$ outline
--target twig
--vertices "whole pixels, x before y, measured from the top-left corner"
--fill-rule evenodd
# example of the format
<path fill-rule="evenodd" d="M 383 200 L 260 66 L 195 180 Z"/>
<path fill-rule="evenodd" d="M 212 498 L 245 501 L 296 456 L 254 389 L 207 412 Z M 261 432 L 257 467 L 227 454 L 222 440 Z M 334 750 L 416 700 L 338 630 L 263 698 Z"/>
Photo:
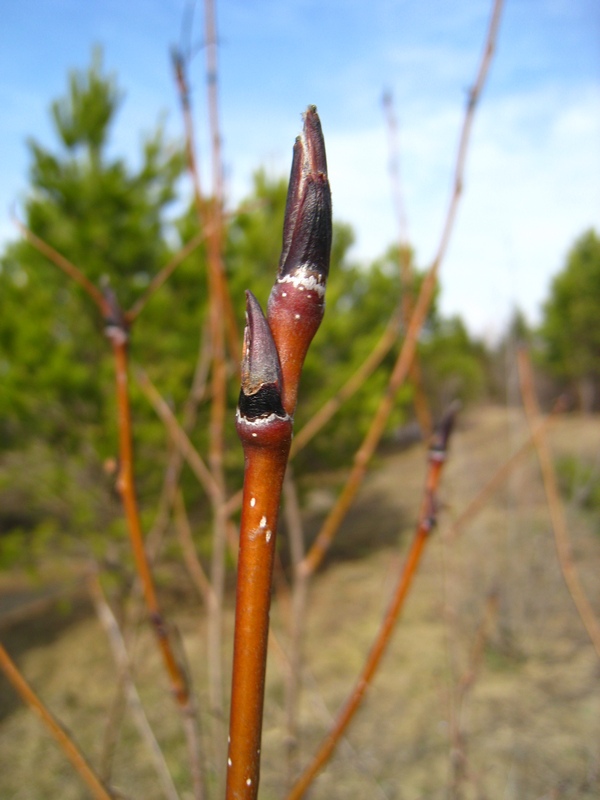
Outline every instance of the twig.
<path fill-rule="evenodd" d="M 306 620 L 307 580 L 297 569 L 304 556 L 304 535 L 297 489 L 290 464 L 288 466 L 283 486 L 285 515 L 289 540 L 293 574 L 291 627 L 290 636 L 290 668 L 286 675 L 286 715 L 288 770 L 288 782 L 291 787 L 292 777 L 296 771 L 296 765 L 298 745 L 297 722 L 298 703 L 301 680 L 302 656 L 302 644 Z"/>
<path fill-rule="evenodd" d="M 79 577 L 62 586 L 49 588 L 43 595 L 0 613 L 0 631 L 38 616 L 62 600 L 72 601 L 86 594 L 85 579 Z"/>
<path fill-rule="evenodd" d="M 198 233 L 178 251 L 168 263 L 153 278 L 145 291 L 136 301 L 125 314 L 126 321 L 130 324 L 135 320 L 154 293 L 165 283 L 177 267 L 193 252 L 197 249 L 202 242 L 206 239 L 207 231 L 205 230 Z"/>
<path fill-rule="evenodd" d="M 439 265 L 443 259 L 449 242 L 464 183 L 464 174 L 470 136 L 476 108 L 484 86 L 494 54 L 501 16 L 503 5 L 503 0 L 494 0 L 493 8 L 483 53 L 475 82 L 469 91 L 465 116 L 459 142 L 453 185 L 453 191 L 437 253 L 434 260 L 434 265 Z"/>
<path fill-rule="evenodd" d="M 467 741 L 462 718 L 467 697 L 476 682 L 491 628 L 497 614 L 498 604 L 498 591 L 491 591 L 487 598 L 483 617 L 478 627 L 469 657 L 467 668 L 458 682 L 453 700 L 450 727 L 450 732 L 452 745 L 451 762 L 452 773 L 450 791 L 451 800 L 458 800 L 461 796 L 461 788 L 466 774 L 468 761 L 467 756 Z"/>
<path fill-rule="evenodd" d="M 170 646 L 165 624 L 162 617 L 154 583 L 144 546 L 134 481 L 130 407 L 129 402 L 128 373 L 127 334 L 116 323 L 107 334 L 112 343 L 115 361 L 118 414 L 120 468 L 117 485 L 124 506 L 133 554 L 146 605 L 171 683 L 174 695 L 180 707 L 186 708 L 190 700 L 187 682 Z"/>
<path fill-rule="evenodd" d="M 154 520 L 147 537 L 147 549 L 151 559 L 160 547 L 160 543 L 168 525 L 184 461 L 184 457 L 180 449 L 176 444 L 172 443 L 164 471 L 159 503 Z M 201 333 L 200 342 L 192 383 L 187 399 L 184 405 L 182 417 L 182 427 L 185 433 L 189 434 L 195 425 L 199 405 L 205 395 L 210 364 L 210 344 L 208 334 L 208 326 L 205 324 Z"/>
<path fill-rule="evenodd" d="M 31 231 L 31 230 L 15 217 L 13 217 L 13 222 L 28 242 L 73 280 L 82 287 L 98 308 L 102 316 L 105 316 L 107 312 L 107 307 L 105 299 L 101 291 L 82 273 L 80 269 L 50 245 Z"/>
<path fill-rule="evenodd" d="M 66 730 L 56 719 L 47 708 L 28 683 L 1 643 L 0 644 L 0 667 L 13 687 L 28 706 L 33 710 L 55 739 L 62 750 L 97 800 L 112 800 L 112 796 L 102 784 L 100 780 Z"/>
<path fill-rule="evenodd" d="M 351 694 L 337 716 L 333 726 L 314 757 L 293 787 L 286 800 L 300 800 L 318 773 L 328 761 L 339 741 L 360 705 L 391 639 L 392 633 L 417 570 L 425 545 L 436 522 L 437 491 L 457 408 L 456 405 L 448 411 L 431 443 L 428 460 L 428 469 L 423 500 L 416 531 L 412 543 L 389 606 L 363 668 Z"/>
<path fill-rule="evenodd" d="M 397 122 L 394 114 L 392 93 L 387 91 L 382 99 L 387 122 L 389 150 L 389 168 L 392 193 L 398 224 L 398 255 L 402 290 L 401 298 L 402 320 L 405 327 L 409 324 L 414 302 L 414 275 L 411 263 L 411 253 L 408 230 L 408 222 L 401 184 L 401 179 Z M 433 429 L 432 416 L 424 390 L 418 354 L 416 352 L 409 372 L 414 391 L 414 405 L 417 418 L 425 441 L 430 439 Z"/>
<path fill-rule="evenodd" d="M 313 437 L 321 430 L 340 408 L 364 383 L 378 367 L 397 340 L 401 322 L 401 314 L 400 309 L 395 309 L 380 339 L 364 361 L 336 394 L 325 403 L 300 430 L 294 437 L 290 454 L 290 459 L 306 446 Z"/>
<path fill-rule="evenodd" d="M 213 476 L 201 456 L 193 445 L 185 431 L 179 424 L 171 409 L 153 384 L 144 370 L 138 368 L 135 373 L 138 384 L 165 426 L 173 442 L 194 473 L 210 499 L 215 503 L 220 501 L 220 491 Z"/>
<path fill-rule="evenodd" d="M 219 503 L 214 506 L 212 559 L 211 564 L 211 580 L 214 596 L 214 606 L 208 620 L 209 664 L 209 689 L 215 729 L 213 734 L 217 765 L 224 765 L 224 708 L 222 662 L 223 605 L 225 586 L 225 562 L 227 527 L 227 516 L 225 511 L 224 438 L 227 381 L 226 368 L 226 324 L 233 332 L 234 318 L 223 264 L 223 188 L 218 107 L 218 78 L 216 21 L 213 0 L 205 0 L 205 48 L 207 63 L 208 110 L 211 146 L 212 184 L 212 199 L 204 208 L 204 215 L 211 228 L 207 244 L 209 295 L 209 315 L 212 352 L 212 400 L 210 408 L 208 463 L 220 493 Z M 234 334 L 231 342 L 232 354 L 238 355 L 238 337 Z M 222 778 L 222 772 L 218 773 L 218 783 Z M 197 203 L 199 214 L 201 206 Z"/>
<path fill-rule="evenodd" d="M 431 266 L 423 281 L 401 349 L 389 380 L 387 388 L 361 446 L 355 455 L 353 468 L 336 503 L 325 520 L 317 538 L 302 563 L 301 568 L 310 575 L 318 568 L 349 509 L 366 473 L 367 467 L 383 434 L 398 391 L 406 378 L 416 350 L 419 333 L 424 322 L 435 290 L 437 276 L 451 233 L 462 190 L 464 167 L 475 109 L 482 90 L 492 57 L 503 0 L 495 0 L 494 7 L 485 46 L 476 81 L 470 92 L 459 143 L 454 180 L 454 186 L 437 253 Z"/>
<path fill-rule="evenodd" d="M 517 360 L 524 406 L 528 422 L 536 448 L 553 529 L 558 560 L 566 586 L 599 658 L 600 658 L 600 626 L 590 603 L 581 584 L 578 571 L 573 558 L 568 528 L 561 499 L 551 453 L 544 431 L 534 427 L 539 411 L 528 354 L 525 348 L 519 348 L 517 352 Z"/>
<path fill-rule="evenodd" d="M 170 682 L 172 690 L 182 716 L 188 749 L 196 799 L 201 800 L 203 793 L 202 784 L 198 777 L 199 758 L 197 752 L 198 738 L 196 717 L 187 677 L 173 650 L 167 627 L 161 612 L 147 554 L 144 545 L 134 480 L 133 455 L 128 380 L 128 336 L 126 324 L 115 297 L 107 289 L 105 293 L 111 313 L 106 320 L 105 333 L 112 345 L 114 353 L 118 417 L 120 468 L 117 484 L 122 500 L 127 521 L 131 545 L 144 600 Z"/>
<path fill-rule="evenodd" d="M 211 606 L 212 587 L 199 559 L 194 544 L 190 524 L 186 511 L 182 491 L 178 489 L 174 506 L 176 526 L 179 540 L 187 569 L 195 585 L 207 608 Z"/>
<path fill-rule="evenodd" d="M 118 623 L 107 601 L 101 586 L 97 573 L 93 572 L 88 578 L 88 590 L 94 604 L 98 618 L 106 633 L 119 673 L 123 680 L 128 703 L 133 715 L 138 730 L 149 748 L 155 768 L 165 796 L 171 800 L 179 800 L 179 796 L 172 779 L 162 751 L 149 723 L 131 674 L 131 668 L 127 651 Z"/>
<path fill-rule="evenodd" d="M 540 433 L 548 429 L 555 420 L 557 414 L 563 412 L 565 405 L 565 398 L 559 398 L 550 414 L 538 422 L 530 435 L 521 445 L 500 467 L 479 491 L 459 516 L 444 532 L 444 537 L 448 542 L 452 542 L 476 516 L 487 503 L 491 495 L 498 490 L 519 463 L 534 445 L 534 436 L 536 432 Z"/>
<path fill-rule="evenodd" d="M 102 315 L 105 325 L 104 332 L 112 347 L 115 367 L 120 464 L 117 486 L 122 498 L 136 569 L 147 609 L 171 684 L 173 693 L 183 717 L 188 748 L 192 753 L 198 742 L 195 714 L 186 676 L 173 651 L 160 609 L 147 554 L 144 545 L 134 481 L 133 454 L 128 381 L 128 357 L 129 323 L 112 289 L 107 284 L 102 291 L 92 284 L 81 270 L 16 219 L 16 224 L 30 243 L 87 292 Z M 202 800 L 201 788 L 195 780 L 196 800 Z M 192 771 L 197 760 L 194 756 L 191 762 Z"/>

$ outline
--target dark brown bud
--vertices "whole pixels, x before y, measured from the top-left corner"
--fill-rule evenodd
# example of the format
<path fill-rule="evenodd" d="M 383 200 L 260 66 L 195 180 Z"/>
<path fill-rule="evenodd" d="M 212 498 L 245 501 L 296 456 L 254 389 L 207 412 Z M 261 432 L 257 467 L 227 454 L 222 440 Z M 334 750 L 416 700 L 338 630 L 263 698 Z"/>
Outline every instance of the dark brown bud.
<path fill-rule="evenodd" d="M 257 300 L 251 292 L 247 290 L 246 325 L 244 333 L 243 353 L 241 367 L 241 388 L 239 400 L 239 410 L 241 415 L 249 420 L 273 414 L 285 416 L 281 399 L 282 385 L 281 372 L 278 354 L 268 323 Z"/>
<path fill-rule="evenodd" d="M 293 151 L 293 158 L 285 214 L 282 251 L 279 268 L 279 278 L 293 274 L 302 267 L 315 272 L 324 284 L 328 276 L 332 233 L 331 208 L 331 194 L 327 176 L 327 166 L 324 140 L 319 118 L 315 106 L 310 106 L 304 116 L 304 131 L 296 140 Z"/>
<path fill-rule="evenodd" d="M 279 355 L 283 377 L 283 406 L 291 416 L 295 410 L 300 374 L 308 348 L 321 322 L 324 313 L 326 281 L 328 276 L 332 235 L 331 196 L 326 172 L 327 168 L 324 140 L 318 115 L 314 106 L 310 106 L 304 116 L 303 132 L 294 145 L 293 158 L 284 224 L 283 245 L 277 280 L 270 294 L 268 306 L 268 320 Z"/>
<path fill-rule="evenodd" d="M 105 283 L 102 287 L 102 292 L 105 303 L 104 322 L 104 331 L 107 338 L 114 342 L 123 343 L 127 341 L 128 337 L 128 324 L 115 292 L 109 284 Z"/>
<path fill-rule="evenodd" d="M 456 417 L 462 406 L 460 400 L 455 400 L 449 405 L 444 414 L 432 437 L 430 448 L 430 457 L 442 460 L 445 458 L 450 437 L 454 428 Z"/>

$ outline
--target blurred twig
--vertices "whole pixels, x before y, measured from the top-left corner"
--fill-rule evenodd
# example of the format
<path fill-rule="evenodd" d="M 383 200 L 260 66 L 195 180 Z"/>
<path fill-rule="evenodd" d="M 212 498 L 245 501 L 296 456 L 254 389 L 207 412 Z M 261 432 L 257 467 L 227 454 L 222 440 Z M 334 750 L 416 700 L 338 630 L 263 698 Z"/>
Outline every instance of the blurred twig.
<path fill-rule="evenodd" d="M 292 467 L 288 465 L 283 486 L 284 511 L 289 541 L 293 575 L 290 641 L 289 670 L 286 674 L 286 734 L 288 781 L 291 787 L 293 774 L 298 770 L 296 765 L 298 746 L 297 720 L 302 664 L 302 643 L 306 619 L 307 579 L 297 568 L 304 558 L 304 534 L 297 488 L 293 473 Z"/>
<path fill-rule="evenodd" d="M 565 400 L 561 397 L 557 400 L 551 413 L 537 423 L 530 435 L 521 445 L 498 469 L 480 490 L 458 517 L 445 531 L 444 538 L 450 542 L 454 540 L 485 506 L 493 493 L 498 490 L 514 469 L 534 445 L 534 434 L 543 433 L 555 420 L 557 414 L 561 413 L 564 409 Z"/>
<path fill-rule="evenodd" d="M 397 582 L 392 599 L 359 677 L 348 699 L 340 711 L 332 728 L 327 735 L 313 759 L 294 785 L 288 796 L 288 800 L 300 800 L 316 776 L 331 756 L 341 737 L 360 705 L 391 639 L 392 633 L 417 570 L 429 535 L 436 523 L 437 493 L 442 469 L 446 458 L 449 439 L 458 407 L 454 406 L 448 411 L 431 443 L 428 461 L 428 470 L 418 524 L 402 571 Z"/>
<path fill-rule="evenodd" d="M 28 683 L 1 643 L 0 644 L 0 667 L 8 680 L 24 702 L 32 709 L 54 738 L 90 790 L 94 798 L 98 800 L 112 800 L 112 796 L 102 783 L 64 727 L 60 724 L 37 695 Z"/>
<path fill-rule="evenodd" d="M 412 254 L 409 241 L 408 222 L 401 181 L 398 133 L 398 129 L 393 107 L 393 98 L 391 92 L 385 92 L 383 102 L 388 131 L 390 179 L 398 226 L 398 256 L 400 268 L 402 321 L 404 326 L 408 325 L 411 317 L 414 303 L 414 274 L 411 263 Z M 414 391 L 414 405 L 417 418 L 425 441 L 429 441 L 433 428 L 432 415 L 426 395 L 424 391 L 418 354 L 416 352 L 409 372 Z"/>
<path fill-rule="evenodd" d="M 195 713 L 185 671 L 175 655 L 160 607 L 147 553 L 145 549 L 135 485 L 132 434 L 132 425 L 129 392 L 129 323 L 116 295 L 108 284 L 102 291 L 90 282 L 80 269 L 20 223 L 17 223 L 28 241 L 73 280 L 84 288 L 102 315 L 105 324 L 104 333 L 112 348 L 114 361 L 117 408 L 117 424 L 119 439 L 119 468 L 117 487 L 122 499 L 137 574 L 147 610 L 182 719 L 190 754 L 198 744 Z M 201 800 L 203 793 L 199 783 L 195 782 L 195 800 Z M 197 761 L 195 755 L 189 763 L 194 774 Z"/>
<path fill-rule="evenodd" d="M 179 424 L 168 404 L 162 397 L 143 369 L 137 368 L 136 373 L 137 382 L 144 394 L 165 426 L 173 442 L 192 470 L 206 493 L 213 503 L 219 503 L 221 498 L 219 489 L 211 472 L 183 429 Z"/>
<path fill-rule="evenodd" d="M 549 445 L 543 430 L 535 429 L 535 423 L 540 413 L 535 392 L 531 367 L 526 348 L 518 348 L 517 359 L 522 395 L 527 418 L 536 448 L 553 529 L 558 559 L 565 583 L 597 654 L 600 659 L 600 625 L 582 586 L 577 568 L 573 558 L 568 528 Z"/>
<path fill-rule="evenodd" d="M 317 569 L 348 511 L 366 473 L 367 467 L 380 441 L 395 402 L 396 396 L 408 373 L 416 350 L 419 333 L 427 315 L 435 290 L 438 272 L 448 245 L 462 191 L 464 170 L 475 110 L 484 85 L 493 55 L 503 1 L 495 0 L 485 46 L 475 82 L 470 91 L 459 142 L 452 193 L 436 256 L 423 281 L 406 333 L 403 345 L 396 361 L 385 392 L 366 435 L 354 458 L 354 464 L 346 483 L 336 503 L 325 520 L 316 540 L 303 561 L 301 568 L 311 575 Z"/>
<path fill-rule="evenodd" d="M 202 242 L 206 239 L 207 231 L 201 231 L 182 247 L 151 281 L 148 287 L 145 291 L 125 314 L 126 321 L 130 324 L 134 321 L 141 312 L 148 301 L 153 295 L 168 279 L 177 267 L 193 252 L 197 249 Z"/>
<path fill-rule="evenodd" d="M 462 786 L 467 774 L 468 761 L 467 754 L 467 737 L 463 718 L 464 708 L 468 695 L 472 691 L 478 676 L 486 646 L 498 611 L 498 591 L 493 591 L 488 594 L 485 605 L 483 616 L 476 632 L 469 656 L 467 667 L 457 684 L 454 691 L 450 724 L 450 734 L 452 750 L 451 755 L 451 771 L 450 794 L 451 800 L 459 800 L 462 796 Z"/>
<path fill-rule="evenodd" d="M 165 796 L 170 800 L 179 800 L 179 796 L 175 787 L 161 749 L 149 723 L 131 674 L 131 668 L 127 651 L 118 623 L 107 601 L 101 586 L 97 573 L 93 571 L 88 578 L 88 590 L 94 604 L 98 618 L 107 636 L 119 673 L 123 680 L 127 701 L 132 712 L 138 730 L 149 748 L 155 768 Z"/>
<path fill-rule="evenodd" d="M 83 288 L 95 304 L 100 312 L 101 316 L 105 316 L 107 309 L 106 301 L 101 291 L 82 273 L 80 269 L 49 244 L 39 237 L 13 215 L 13 222 L 27 241 L 39 252 L 45 256 L 70 278 Z"/>

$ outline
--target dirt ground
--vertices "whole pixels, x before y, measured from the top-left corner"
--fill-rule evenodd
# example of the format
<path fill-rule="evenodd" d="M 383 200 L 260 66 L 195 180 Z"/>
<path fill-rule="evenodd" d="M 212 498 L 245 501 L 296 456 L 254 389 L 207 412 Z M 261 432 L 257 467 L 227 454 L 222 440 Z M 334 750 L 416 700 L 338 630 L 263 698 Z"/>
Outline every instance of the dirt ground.
<path fill-rule="evenodd" d="M 431 538 L 402 616 L 380 670 L 342 744 L 311 790 L 313 800 L 439 800 L 450 798 L 469 800 L 590 800 L 600 798 L 600 663 L 567 591 L 557 560 L 553 535 L 536 458 L 532 450 L 476 518 L 450 543 L 444 533 L 492 474 L 526 437 L 526 425 L 519 409 L 487 408 L 465 414 L 454 436 L 440 494 L 439 526 Z M 406 451 L 381 454 L 327 561 L 310 588 L 300 721 L 299 764 L 306 764 L 351 688 L 386 608 L 412 535 L 425 472 L 424 448 L 418 444 Z M 88 603 L 79 598 L 68 613 L 42 611 L 31 620 L 0 626 L 0 638 L 48 705 L 70 729 L 92 762 L 97 765 L 118 675 L 105 636 Z M 86 798 L 86 790 L 33 714 L 21 706 L 5 679 L 0 676 L 0 798 L 22 800 Z M 141 630 L 135 646 L 136 686 L 183 800 L 191 797 L 180 724 L 148 632 Z M 285 798 L 287 758 L 284 701 L 285 668 L 274 650 L 269 661 L 260 798 Z M 128 797 L 146 800 L 163 797 L 148 755 L 129 714 L 125 713 L 113 764 L 112 783 Z M 598 513 L 567 502 L 566 510 L 574 559 L 589 600 L 600 619 L 600 521 Z M 600 419 L 569 415 L 557 421 L 549 435 L 556 460 L 570 456 L 600 472 Z M 206 712 L 205 619 L 191 602 L 171 609 L 188 655 L 205 734 L 209 727 Z M 301 487 L 308 506 L 306 527 L 310 537 L 331 502 L 340 476 L 319 476 Z M 275 603 L 272 616 L 277 638 L 284 648 L 288 642 L 286 603 Z M 232 629 L 232 600 L 225 628 Z"/>

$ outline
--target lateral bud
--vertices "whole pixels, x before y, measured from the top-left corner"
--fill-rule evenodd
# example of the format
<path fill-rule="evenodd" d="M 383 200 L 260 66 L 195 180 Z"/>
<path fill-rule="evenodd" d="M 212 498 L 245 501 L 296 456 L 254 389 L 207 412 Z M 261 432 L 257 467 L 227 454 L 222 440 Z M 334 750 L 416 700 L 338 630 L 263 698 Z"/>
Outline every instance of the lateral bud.
<path fill-rule="evenodd" d="M 102 288 L 102 292 L 105 302 L 104 325 L 104 332 L 106 337 L 115 344 L 123 344 L 127 342 L 129 337 L 128 324 L 115 292 L 107 281 Z"/>
<path fill-rule="evenodd" d="M 252 292 L 247 291 L 246 326 L 244 333 L 243 351 L 241 367 L 241 387 L 238 405 L 240 415 L 248 420 L 252 420 L 273 415 L 286 417 L 281 400 L 281 370 L 277 350 L 267 321 L 258 302 Z"/>

